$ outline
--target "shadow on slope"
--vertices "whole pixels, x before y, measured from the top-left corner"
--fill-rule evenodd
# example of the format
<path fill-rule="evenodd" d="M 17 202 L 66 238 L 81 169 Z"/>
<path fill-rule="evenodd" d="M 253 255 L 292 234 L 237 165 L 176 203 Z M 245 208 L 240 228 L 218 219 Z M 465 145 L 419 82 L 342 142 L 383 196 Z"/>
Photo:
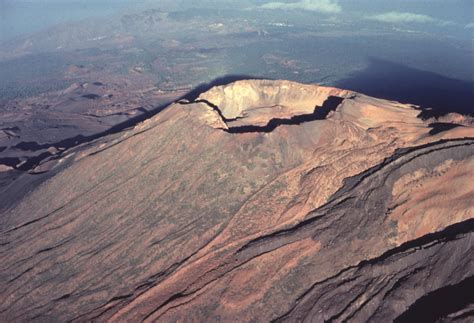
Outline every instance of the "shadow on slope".
<path fill-rule="evenodd" d="M 337 82 L 334 86 L 359 92 L 375 97 L 398 101 L 402 103 L 414 104 L 420 106 L 422 110 L 420 117 L 425 119 L 444 115 L 451 112 L 455 112 L 467 115 L 474 115 L 474 108 L 472 105 L 472 100 L 474 96 L 474 82 L 453 79 L 434 73 L 415 69 L 395 63 L 378 59 L 370 59 L 368 67 L 364 70 L 356 73 L 348 78 Z"/>
<path fill-rule="evenodd" d="M 447 317 L 451 314 L 461 311 L 466 308 L 474 301 L 474 297 L 472 292 L 474 289 L 474 276 L 471 276 L 454 285 L 448 285 L 428 293 L 417 300 L 403 313 L 395 319 L 395 323 L 412 322 L 428 322 L 443 321 L 442 319 Z M 459 313 L 454 317 L 462 318 L 466 318 L 473 313 L 465 312 L 463 313 Z"/>

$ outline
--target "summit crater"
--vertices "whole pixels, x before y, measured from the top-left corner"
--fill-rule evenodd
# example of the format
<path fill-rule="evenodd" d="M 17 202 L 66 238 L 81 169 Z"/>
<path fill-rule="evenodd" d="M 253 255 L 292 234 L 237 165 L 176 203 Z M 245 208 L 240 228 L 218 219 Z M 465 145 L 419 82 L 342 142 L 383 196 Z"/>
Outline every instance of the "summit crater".
<path fill-rule="evenodd" d="M 272 119 L 289 120 L 295 116 L 304 115 L 309 116 L 317 111 L 318 107 L 322 107 L 327 100 L 332 97 L 343 99 L 354 95 L 354 92 L 316 85 L 304 84 L 283 80 L 260 80 L 241 80 L 225 85 L 213 87 L 208 91 L 201 94 L 196 101 L 208 103 L 211 106 L 219 110 L 222 118 L 229 127 L 252 126 L 266 126 Z"/>

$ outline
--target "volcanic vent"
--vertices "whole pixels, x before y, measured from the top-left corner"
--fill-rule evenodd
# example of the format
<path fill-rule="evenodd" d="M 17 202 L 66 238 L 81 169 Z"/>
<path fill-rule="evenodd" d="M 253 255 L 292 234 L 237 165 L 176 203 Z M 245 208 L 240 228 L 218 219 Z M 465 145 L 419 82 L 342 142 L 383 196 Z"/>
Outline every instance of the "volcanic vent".
<path fill-rule="evenodd" d="M 298 124 L 302 122 L 325 118 L 329 111 L 333 110 L 346 98 L 352 96 L 354 92 L 333 88 L 314 85 L 305 85 L 294 82 L 282 80 L 244 80 L 225 85 L 215 87 L 200 95 L 195 102 L 207 103 L 211 107 L 220 115 L 229 132 L 255 132 L 259 131 L 266 132 L 270 131 L 280 124 Z"/>

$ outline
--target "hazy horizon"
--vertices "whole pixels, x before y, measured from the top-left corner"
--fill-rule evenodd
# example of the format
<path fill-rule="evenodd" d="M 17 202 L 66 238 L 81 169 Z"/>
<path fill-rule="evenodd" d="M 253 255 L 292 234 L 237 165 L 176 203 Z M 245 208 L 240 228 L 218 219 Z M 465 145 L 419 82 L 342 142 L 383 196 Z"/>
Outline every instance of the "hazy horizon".
<path fill-rule="evenodd" d="M 376 2 L 365 0 L 354 1 L 346 0 L 246 0 L 242 1 L 230 0 L 206 0 L 202 1 L 186 0 L 148 0 L 142 1 L 120 0 L 0 0 L 0 43 L 17 37 L 39 32 L 62 23 L 75 22 L 90 18 L 106 17 L 138 11 L 149 8 L 156 8 L 161 10 L 170 11 L 205 8 L 210 9 L 249 10 L 266 9 L 270 10 L 305 11 L 317 16 L 325 18 L 366 21 L 367 23 L 388 24 L 398 28 L 406 28 L 433 33 L 439 32 L 458 37 L 473 38 L 474 30 L 474 2 L 467 0 L 456 0 L 448 2 L 439 0 L 430 1 L 422 0 L 409 1 L 399 0 L 393 1 L 385 0 Z"/>

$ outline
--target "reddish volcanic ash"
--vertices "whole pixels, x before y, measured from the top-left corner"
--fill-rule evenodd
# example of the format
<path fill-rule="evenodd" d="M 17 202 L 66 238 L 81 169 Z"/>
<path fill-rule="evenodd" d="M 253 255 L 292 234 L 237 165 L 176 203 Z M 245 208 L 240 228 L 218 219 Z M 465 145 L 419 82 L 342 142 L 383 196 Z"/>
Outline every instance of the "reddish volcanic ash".
<path fill-rule="evenodd" d="M 350 91 L 284 81 L 250 80 L 213 88 L 193 102 L 176 102 L 157 115 L 130 129 L 66 151 L 59 159 L 50 160 L 46 172 L 36 175 L 24 174 L 0 196 L 0 276 L 2 280 L 0 314 L 2 320 L 214 321 L 326 320 L 383 321 L 414 317 L 421 301 L 437 303 L 439 295 L 460 294 L 473 275 L 472 262 L 474 180 L 472 173 L 474 158 L 474 130 L 468 122 L 435 134 L 429 122 L 418 118 L 419 111 L 412 106 L 374 98 Z M 436 306 L 436 317 L 460 317 L 468 304 L 461 300 L 457 307 Z M 23 199 L 8 200 L 21 191 Z"/>

